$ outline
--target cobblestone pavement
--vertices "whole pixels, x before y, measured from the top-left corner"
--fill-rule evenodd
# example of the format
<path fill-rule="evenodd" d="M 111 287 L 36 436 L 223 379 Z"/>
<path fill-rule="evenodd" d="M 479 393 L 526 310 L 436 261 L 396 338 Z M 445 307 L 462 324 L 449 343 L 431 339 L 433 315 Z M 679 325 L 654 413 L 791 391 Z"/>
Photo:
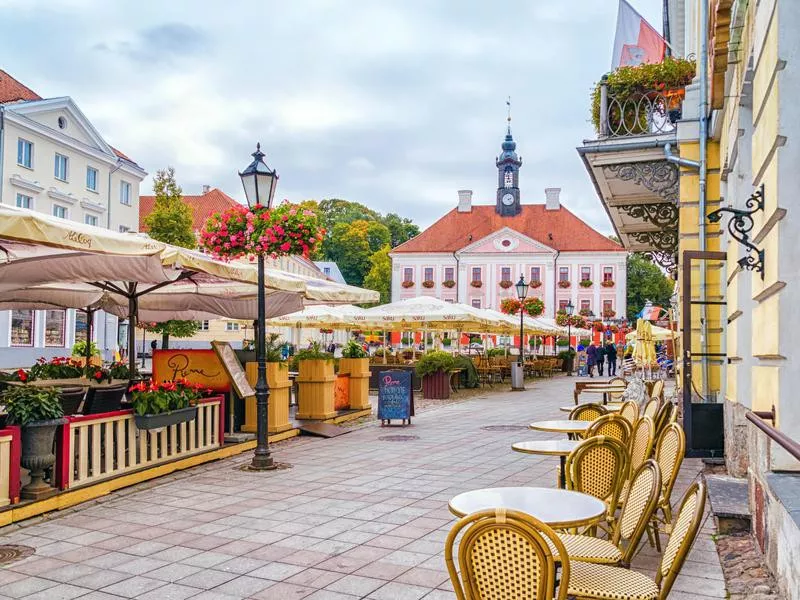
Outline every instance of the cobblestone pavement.
<path fill-rule="evenodd" d="M 35 548 L 35 555 L 0 568 L 0 598 L 112 600 L 120 597 L 159 600 L 307 599 L 438 600 L 455 599 L 443 562 L 443 542 L 454 521 L 446 502 L 460 492 L 483 487 L 527 485 L 555 486 L 557 459 L 518 454 L 509 448 L 514 441 L 559 437 L 527 430 L 485 431 L 485 425 L 524 425 L 533 420 L 564 417 L 557 407 L 571 402 L 572 379 L 561 377 L 535 384 L 525 393 L 506 392 L 430 410 L 416 417 L 412 427 L 387 429 L 371 424 L 334 439 L 300 438 L 275 448 L 275 458 L 293 467 L 265 474 L 238 470 L 250 457 L 241 456 L 203 466 L 127 490 L 26 526 L 0 529 L 0 543 L 24 544 Z M 723 577 L 708 520 L 669 598 L 676 600 L 725 598 Z M 686 460 L 672 502 L 701 471 L 700 461 Z M 654 574 L 659 556 L 646 545 L 633 567 Z M 418 436 L 403 442 L 380 439 L 392 435 Z"/>
<path fill-rule="evenodd" d="M 754 537 L 748 533 L 732 535 L 719 536 L 716 541 L 724 572 L 730 600 L 779 600 L 783 597 L 778 590 L 777 583 L 767 567 L 763 556 L 758 549 Z"/>

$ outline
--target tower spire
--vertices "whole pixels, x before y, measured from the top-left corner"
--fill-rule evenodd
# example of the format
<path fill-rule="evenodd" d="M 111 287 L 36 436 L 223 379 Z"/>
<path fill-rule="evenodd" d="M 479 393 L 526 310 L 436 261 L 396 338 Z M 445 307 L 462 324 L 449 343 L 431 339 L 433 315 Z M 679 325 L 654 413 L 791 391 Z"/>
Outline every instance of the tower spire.
<path fill-rule="evenodd" d="M 510 136 L 511 132 L 511 97 L 509 96 L 508 95 L 506 103 L 507 107 L 507 131 Z"/>

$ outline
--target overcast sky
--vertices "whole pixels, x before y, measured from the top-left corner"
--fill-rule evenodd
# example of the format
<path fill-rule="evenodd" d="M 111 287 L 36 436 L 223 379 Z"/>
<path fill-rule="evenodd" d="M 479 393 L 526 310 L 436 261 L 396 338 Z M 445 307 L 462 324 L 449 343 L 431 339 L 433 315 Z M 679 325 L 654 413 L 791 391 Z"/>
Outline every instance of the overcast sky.
<path fill-rule="evenodd" d="M 281 176 L 276 198 L 298 200 L 336 197 L 361 202 L 377 210 L 411 216 L 424 228 L 457 203 L 457 189 L 474 189 L 476 203 L 494 203 L 496 180 L 494 161 L 504 134 L 506 96 L 512 96 L 513 130 L 523 162 L 520 178 L 523 202 L 544 202 L 544 187 L 561 187 L 563 203 L 606 234 L 612 230 L 575 148 L 594 133 L 588 121 L 590 88 L 610 66 L 618 0 L 251 0 L 0 0 L 0 67 L 45 97 L 71 96 L 107 140 L 151 172 L 168 165 L 174 166 L 185 193 L 199 193 L 202 184 L 214 185 L 243 201 L 237 170 L 246 167 L 257 140 Z M 632 0 L 633 5 L 660 31 L 662 0 Z M 146 179 L 141 193 L 151 193 L 151 179 Z"/>

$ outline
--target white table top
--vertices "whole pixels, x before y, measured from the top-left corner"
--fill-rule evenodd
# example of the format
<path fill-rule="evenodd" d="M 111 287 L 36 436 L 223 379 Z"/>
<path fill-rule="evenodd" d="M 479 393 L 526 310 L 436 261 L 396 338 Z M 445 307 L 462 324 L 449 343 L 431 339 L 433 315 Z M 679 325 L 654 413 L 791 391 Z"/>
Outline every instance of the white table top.
<path fill-rule="evenodd" d="M 528 427 L 535 430 L 550 432 L 565 433 L 583 433 L 592 423 L 592 421 L 582 421 L 563 419 L 561 420 L 549 420 L 530 423 Z"/>
<path fill-rule="evenodd" d="M 611 393 L 620 393 L 626 390 L 626 386 L 602 385 L 587 387 L 581 389 L 579 393 L 604 393 L 602 394 Z"/>
<path fill-rule="evenodd" d="M 506 508 L 526 513 L 555 528 L 564 528 L 591 525 L 597 523 L 604 517 L 606 510 L 605 503 L 595 497 L 579 492 L 553 488 L 527 487 L 502 487 L 474 490 L 460 494 L 449 501 L 449 508 L 452 513 L 460 517 L 479 511 L 497 508 Z"/>
<path fill-rule="evenodd" d="M 566 456 L 580 444 L 582 440 L 569 440 L 561 439 L 559 440 L 540 440 L 517 442 L 512 445 L 512 450 L 523 453 L 545 455 Z"/>
<path fill-rule="evenodd" d="M 601 406 L 606 409 L 606 411 L 610 413 L 615 412 L 620 412 L 622 404 L 620 403 L 608 403 Z M 577 407 L 578 405 L 569 405 L 563 406 L 559 408 L 560 411 L 569 413 Z"/>

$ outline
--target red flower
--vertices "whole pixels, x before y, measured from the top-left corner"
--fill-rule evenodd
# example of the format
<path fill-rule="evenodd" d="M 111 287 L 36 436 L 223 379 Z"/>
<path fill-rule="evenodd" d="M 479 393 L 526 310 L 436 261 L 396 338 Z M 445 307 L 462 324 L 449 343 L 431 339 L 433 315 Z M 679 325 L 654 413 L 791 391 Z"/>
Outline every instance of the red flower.
<path fill-rule="evenodd" d="M 27 382 L 28 378 L 28 374 L 22 369 L 17 370 L 17 376 L 20 381 L 23 382 Z"/>
<path fill-rule="evenodd" d="M 103 377 L 103 373 L 99 370 L 95 372 L 94 376 L 99 382 Z"/>

